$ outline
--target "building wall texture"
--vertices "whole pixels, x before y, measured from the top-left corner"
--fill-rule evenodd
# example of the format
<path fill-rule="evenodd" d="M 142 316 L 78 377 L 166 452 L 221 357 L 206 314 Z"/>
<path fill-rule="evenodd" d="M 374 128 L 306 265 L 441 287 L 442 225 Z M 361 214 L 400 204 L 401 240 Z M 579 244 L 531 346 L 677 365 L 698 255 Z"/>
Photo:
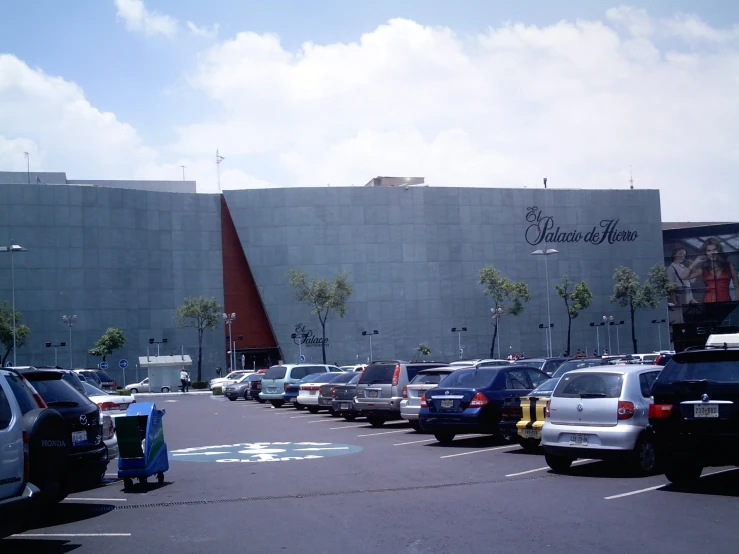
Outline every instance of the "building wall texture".
<path fill-rule="evenodd" d="M 427 344 L 433 352 L 427 359 L 458 359 L 458 337 L 450 328 L 466 326 L 468 331 L 461 336 L 464 358 L 488 357 L 493 330 L 489 301 L 478 282 L 480 268 L 491 265 L 512 279 L 526 281 L 533 297 L 519 317 L 504 315 L 500 327 L 500 354 L 522 353 L 530 357 L 545 355 L 545 336 L 539 325 L 547 322 L 547 288 L 550 302 L 553 352 L 559 355 L 566 347 L 567 316 L 564 305 L 553 287 L 565 273 L 574 281 L 586 280 L 595 296 L 592 306 L 573 321 L 571 350 L 596 350 L 596 330 L 588 323 L 602 321 L 603 314 L 626 322 L 618 331 L 610 326 L 610 351 L 631 352 L 629 310 L 611 302 L 614 269 L 622 265 L 632 267 L 643 280 L 651 266 L 663 261 L 659 193 L 653 190 L 583 190 L 420 187 L 330 187 L 224 191 L 224 195 L 273 330 L 286 361 L 297 360 L 299 348 L 290 337 L 299 323 L 320 337 L 320 324 L 307 305 L 296 302 L 285 274 L 293 268 L 319 278 L 331 278 L 339 271 L 349 271 L 355 288 L 344 319 L 330 314 L 327 325 L 327 361 L 342 363 L 368 360 L 370 344 L 360 331 L 376 329 L 380 332 L 373 339 L 373 358 L 413 358 L 419 342 Z M 661 308 L 637 312 L 636 329 L 640 352 L 658 349 L 658 328 L 650 321 L 666 318 L 666 303 Z M 530 254 L 546 244 L 538 241 L 542 229 L 548 246 L 560 252 L 547 258 L 548 283 L 544 257 Z M 302 349 L 309 361 L 321 360 L 320 346 Z M 609 330 L 601 326 L 599 334 L 600 351 L 609 346 Z M 666 326 L 661 326 L 662 347 L 666 347 Z"/>
<path fill-rule="evenodd" d="M 5 204 L 0 221 L 0 244 L 18 243 L 29 251 L 14 254 L 16 308 L 31 329 L 30 339 L 17 353 L 18 364 L 49 365 L 54 364 L 54 349 L 45 347 L 46 342 L 69 342 L 68 328 L 62 321 L 62 315 L 77 314 L 78 320 L 72 330 L 74 367 L 94 367 L 100 360 L 86 353 L 109 326 L 124 329 L 128 341 L 123 349 L 108 357 L 112 375 L 122 382 L 122 372 L 118 367 L 119 360 L 125 357 L 130 363 L 125 380 L 133 382 L 137 357 L 146 354 L 149 339 L 168 339 L 168 345 L 161 345 L 161 354 L 185 352 L 197 360 L 197 333 L 193 328 L 176 329 L 173 318 L 175 309 L 186 296 L 213 296 L 223 305 L 222 249 L 219 195 L 188 194 L 63 185 L 54 186 L 0 184 L 0 194 Z M 203 363 L 204 377 L 213 377 L 216 364 L 225 367 L 223 328 L 205 332 Z M 0 300 L 11 300 L 10 254 L 0 254 Z M 69 366 L 69 349 L 58 348 L 60 365 Z M 142 379 L 147 373 L 142 369 L 138 374 Z"/>

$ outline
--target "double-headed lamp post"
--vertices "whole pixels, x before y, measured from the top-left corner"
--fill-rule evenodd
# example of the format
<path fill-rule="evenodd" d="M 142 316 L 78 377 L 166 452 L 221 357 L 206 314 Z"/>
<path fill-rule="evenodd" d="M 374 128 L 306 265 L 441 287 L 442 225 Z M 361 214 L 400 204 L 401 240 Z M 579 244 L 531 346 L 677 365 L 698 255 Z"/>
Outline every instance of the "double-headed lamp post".
<path fill-rule="evenodd" d="M 547 307 L 547 314 L 548 318 L 547 321 L 548 337 L 547 348 L 549 357 L 552 357 L 552 351 L 551 328 L 552 328 L 550 306 L 550 299 L 548 269 L 548 265 L 547 260 L 550 255 L 558 254 L 559 250 L 546 248 L 544 249 L 538 249 L 531 253 L 533 255 L 540 256 L 544 256 L 545 264 L 546 289 Z"/>
<path fill-rule="evenodd" d="M 665 319 L 658 320 L 654 319 L 656 320 L 652 320 L 652 324 L 656 324 L 657 325 L 658 337 L 659 351 L 661 351 L 662 350 L 661 345 L 661 331 L 660 324 L 662 323 L 666 323 Z"/>
<path fill-rule="evenodd" d="M 235 371 L 235 341 L 233 340 L 232 329 L 232 323 L 236 318 L 236 313 L 229 314 L 224 312 L 222 316 L 229 329 L 229 337 L 230 361 L 231 371 Z"/>
<path fill-rule="evenodd" d="M 370 364 L 373 360 L 372 343 L 372 337 L 373 335 L 377 335 L 379 334 L 378 330 L 373 330 L 369 331 L 362 331 L 362 336 L 368 336 L 369 338 L 369 360 Z"/>
<path fill-rule="evenodd" d="M 458 335 L 458 343 L 459 359 L 461 360 L 463 357 L 463 350 L 461 342 L 461 333 L 463 332 L 467 332 L 467 328 L 465 327 L 453 327 L 450 332 L 457 333 Z"/>
<path fill-rule="evenodd" d="M 607 327 L 608 343 L 608 350 L 609 354 L 612 354 L 611 342 L 610 333 L 610 325 L 614 320 L 614 316 L 608 316 L 604 315 L 603 314 L 602 319 L 604 323 Z"/>
<path fill-rule="evenodd" d="M 617 340 L 617 354 L 620 354 L 620 347 L 619 330 L 619 326 L 624 324 L 624 320 L 616 322 L 617 321 L 610 321 L 609 325 L 611 326 L 615 326 L 616 330 Z"/>
<path fill-rule="evenodd" d="M 72 328 L 77 320 L 77 315 L 73 315 L 69 316 L 64 314 L 62 317 L 63 322 L 68 326 L 69 330 L 69 347 L 70 361 L 70 365 L 69 369 L 73 369 L 73 355 L 72 332 Z"/>
<path fill-rule="evenodd" d="M 17 252 L 25 252 L 28 250 L 20 245 L 14 244 L 12 240 L 10 246 L 0 246 L 0 252 L 6 252 L 10 253 L 11 263 L 11 281 L 12 303 L 12 314 L 11 318 L 12 322 L 13 356 L 13 367 L 17 366 L 16 352 L 17 348 L 16 329 L 15 291 L 14 280 L 14 258 L 13 254 Z"/>
<path fill-rule="evenodd" d="M 66 346 L 66 343 L 62 341 L 57 344 L 52 344 L 51 342 L 47 342 L 45 343 L 46 347 L 52 347 L 54 348 L 55 356 L 55 367 L 59 366 L 58 365 L 58 350 L 57 352 L 58 347 L 62 347 Z"/>
<path fill-rule="evenodd" d="M 504 311 L 504 308 L 499 306 L 500 307 L 490 309 L 492 317 L 496 322 L 497 339 L 498 347 L 498 358 L 501 359 L 500 338 L 500 327 L 501 317 Z M 492 351 L 491 354 L 495 354 Z"/>

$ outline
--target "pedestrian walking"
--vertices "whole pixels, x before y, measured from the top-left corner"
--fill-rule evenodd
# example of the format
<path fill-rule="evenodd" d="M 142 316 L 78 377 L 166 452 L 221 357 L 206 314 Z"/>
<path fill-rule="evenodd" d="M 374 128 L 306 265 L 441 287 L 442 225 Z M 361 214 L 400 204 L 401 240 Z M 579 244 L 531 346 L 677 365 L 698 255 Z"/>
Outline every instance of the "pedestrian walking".
<path fill-rule="evenodd" d="M 189 377 L 188 373 L 183 366 L 180 373 L 181 387 L 182 392 L 188 392 Z"/>

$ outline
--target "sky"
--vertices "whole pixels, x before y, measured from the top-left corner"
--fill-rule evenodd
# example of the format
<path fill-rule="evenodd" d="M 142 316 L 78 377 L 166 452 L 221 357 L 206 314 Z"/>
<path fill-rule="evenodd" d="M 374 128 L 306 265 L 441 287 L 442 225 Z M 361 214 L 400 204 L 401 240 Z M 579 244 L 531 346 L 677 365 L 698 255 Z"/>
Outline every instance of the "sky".
<path fill-rule="evenodd" d="M 623 4 L 593 0 L 551 1 L 333 0 L 256 2 L 229 0 L 102 0 L 4 2 L 0 22 L 0 171 L 26 171 L 26 151 L 33 171 L 66 171 L 70 179 L 180 179 L 197 180 L 198 192 L 217 192 L 216 149 L 221 154 L 221 189 L 273 187 L 362 185 L 375 176 L 423 176 L 430 186 L 540 187 L 545 176 L 550 188 L 627 189 L 632 177 L 635 188 L 660 189 L 664 221 L 737 221 L 739 158 L 739 1 L 642 0 Z"/>

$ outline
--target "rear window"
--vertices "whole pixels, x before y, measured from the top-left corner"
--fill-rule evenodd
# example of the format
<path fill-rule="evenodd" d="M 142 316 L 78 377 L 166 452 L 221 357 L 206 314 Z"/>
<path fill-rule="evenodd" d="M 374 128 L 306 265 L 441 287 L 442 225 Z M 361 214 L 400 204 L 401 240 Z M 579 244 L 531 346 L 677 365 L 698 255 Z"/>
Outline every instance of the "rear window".
<path fill-rule="evenodd" d="M 338 377 L 343 376 L 335 372 L 324 372 L 326 373 L 317 374 L 313 382 L 324 383 L 332 382 Z"/>
<path fill-rule="evenodd" d="M 100 389 L 87 383 L 83 383 L 84 390 L 86 396 L 108 396 L 108 393 L 103 391 Z"/>
<path fill-rule="evenodd" d="M 85 390 L 82 382 L 76 374 L 64 372 L 62 379 L 68 383 L 81 393 L 85 395 Z"/>
<path fill-rule="evenodd" d="M 445 377 L 452 373 L 451 371 L 446 371 L 442 372 L 421 372 L 412 379 L 409 384 L 438 384 Z"/>
<path fill-rule="evenodd" d="M 545 394 L 549 395 L 555 388 L 558 383 L 558 379 L 554 378 L 548 380 L 535 389 L 530 393 L 530 396 L 535 396 Z"/>
<path fill-rule="evenodd" d="M 739 351 L 718 351 L 716 352 L 703 352 L 690 355 L 680 354 L 674 356 L 665 366 L 657 379 L 658 383 L 672 383 L 680 381 L 690 381 L 705 380 L 720 383 L 739 383 Z"/>
<path fill-rule="evenodd" d="M 555 372 L 557 368 L 558 368 L 563 364 L 564 360 L 548 360 L 544 365 L 542 370 L 546 373 L 551 374 Z"/>
<path fill-rule="evenodd" d="M 46 404 L 51 407 L 55 405 L 68 405 L 72 406 L 85 405 L 90 404 L 89 400 L 61 378 L 59 374 L 40 373 L 27 374 L 26 377 L 32 384 Z"/>
<path fill-rule="evenodd" d="M 458 370 L 450 374 L 439 383 L 439 387 L 460 388 L 483 388 L 488 386 L 498 373 L 498 369 L 487 369 L 463 370 Z"/>
<path fill-rule="evenodd" d="M 353 379 L 359 377 L 355 373 L 351 372 L 345 372 L 339 375 L 331 374 L 328 375 L 334 375 L 330 381 L 332 383 L 347 383 Z"/>
<path fill-rule="evenodd" d="M 100 371 L 96 372 L 101 381 L 109 382 L 113 382 L 115 380 L 106 373 L 102 371 Z"/>
<path fill-rule="evenodd" d="M 263 377 L 265 379 L 281 379 L 285 378 L 287 368 L 283 366 L 271 366 L 265 373 Z"/>
<path fill-rule="evenodd" d="M 365 369 L 361 381 L 362 384 L 391 384 L 393 375 L 397 364 L 372 364 Z"/>
<path fill-rule="evenodd" d="M 432 363 L 422 364 L 417 363 L 415 364 L 410 364 L 406 366 L 407 377 L 409 381 L 413 379 L 419 372 L 424 370 L 436 367 L 440 367 L 447 364 L 436 363 Z"/>
<path fill-rule="evenodd" d="M 301 378 L 299 382 L 302 383 L 316 382 L 322 375 L 318 374 L 308 374 Z M 292 374 L 291 372 L 291 377 L 295 378 L 295 370 L 293 370 Z"/>
<path fill-rule="evenodd" d="M 362 373 L 361 372 L 357 372 L 352 378 L 349 382 L 348 384 L 357 384 L 359 381 L 362 375 Z"/>
<path fill-rule="evenodd" d="M 0 430 L 8 428 L 13 417 L 12 410 L 4 389 L 0 385 Z"/>
<path fill-rule="evenodd" d="M 596 373 L 568 373 L 561 378 L 553 394 L 554 397 L 575 398 L 619 398 L 623 382 L 623 375 L 599 371 Z"/>
<path fill-rule="evenodd" d="M 24 415 L 30 411 L 39 407 L 31 392 L 17 375 L 8 373 L 10 374 L 6 374 L 6 379 L 20 407 L 21 411 Z"/>

